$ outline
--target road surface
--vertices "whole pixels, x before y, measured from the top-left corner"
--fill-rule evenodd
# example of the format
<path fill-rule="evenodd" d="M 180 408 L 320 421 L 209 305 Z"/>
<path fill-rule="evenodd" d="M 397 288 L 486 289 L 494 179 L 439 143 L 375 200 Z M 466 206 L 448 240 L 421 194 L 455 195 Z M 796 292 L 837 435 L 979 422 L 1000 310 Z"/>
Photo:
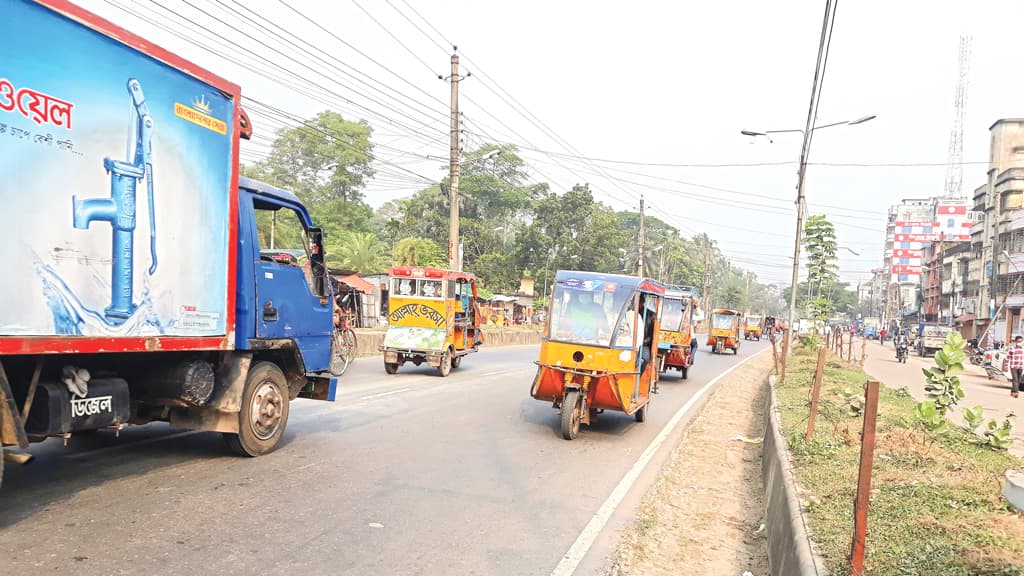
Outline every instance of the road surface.
<path fill-rule="evenodd" d="M 738 357 L 701 352 L 686 382 L 673 373 L 664 377 L 645 424 L 619 413 L 607 413 L 572 442 L 561 439 L 557 414 L 550 405 L 528 397 L 538 346 L 491 348 L 469 357 L 448 379 L 439 378 L 431 368 L 404 366 L 396 376 L 385 376 L 380 358 L 360 358 L 345 376 L 337 403 L 295 401 L 283 446 L 270 455 L 250 460 L 229 455 L 218 433 L 173 430 L 162 424 L 127 429 L 118 439 L 110 431 L 72 439 L 67 447 L 55 439 L 33 447 L 36 460 L 23 468 L 9 465 L 0 496 L 0 556 L 3 576 L 73 573 L 77 576 L 129 574 L 305 575 L 444 574 L 549 575 L 611 493 L 672 416 L 708 381 L 765 347 L 767 343 L 746 342 Z M 678 437 L 679 425 L 630 490 L 574 573 L 597 574 L 626 522 Z"/>

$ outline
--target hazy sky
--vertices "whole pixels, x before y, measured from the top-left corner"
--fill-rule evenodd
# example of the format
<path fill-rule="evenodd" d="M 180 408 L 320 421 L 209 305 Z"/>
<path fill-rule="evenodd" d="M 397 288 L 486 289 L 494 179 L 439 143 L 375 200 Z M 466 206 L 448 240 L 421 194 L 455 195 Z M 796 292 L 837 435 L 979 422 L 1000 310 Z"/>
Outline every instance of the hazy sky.
<path fill-rule="evenodd" d="M 618 209 L 634 208 L 643 193 L 652 213 L 688 233 L 708 232 L 736 264 L 755 271 L 765 281 L 789 284 L 799 133 L 752 141 L 738 132 L 804 127 L 825 0 L 694 2 L 521 1 L 516 3 L 428 0 L 248 0 L 84 0 L 79 4 L 241 85 L 244 95 L 298 117 L 308 117 L 329 106 L 352 119 L 365 118 L 374 126 L 380 176 L 365 192 L 372 206 L 413 194 L 425 181 L 446 175 L 448 84 L 436 76 L 449 74 L 449 41 L 457 44 L 472 77 L 461 84 L 467 150 L 492 140 L 520 144 L 536 181 L 549 181 L 557 192 L 587 180 L 597 198 Z M 1024 2 L 1010 0 L 967 2 L 840 0 L 818 120 L 819 125 L 874 114 L 878 118 L 863 124 L 816 131 L 810 162 L 854 164 L 945 163 L 952 120 L 960 33 L 974 36 L 963 157 L 965 194 L 983 182 L 988 149 L 987 127 L 1000 117 L 1024 116 L 1024 74 L 1019 73 L 1019 27 L 1024 18 Z M 813 166 L 809 167 L 806 191 L 811 213 L 828 213 L 836 225 L 840 242 L 862 254 L 841 253 L 841 277 L 854 283 L 881 264 L 885 211 L 900 198 L 942 194 L 946 166 Z M 282 117 L 266 118 L 250 104 L 258 140 L 243 146 L 249 160 L 260 156 Z M 577 156 L 640 163 L 697 164 L 786 164 L 765 166 L 665 167 L 580 160 Z M 131 15 L 132 10 L 186 37 L 189 41 Z M 511 107 L 516 100 L 536 118 L 531 120 Z"/>

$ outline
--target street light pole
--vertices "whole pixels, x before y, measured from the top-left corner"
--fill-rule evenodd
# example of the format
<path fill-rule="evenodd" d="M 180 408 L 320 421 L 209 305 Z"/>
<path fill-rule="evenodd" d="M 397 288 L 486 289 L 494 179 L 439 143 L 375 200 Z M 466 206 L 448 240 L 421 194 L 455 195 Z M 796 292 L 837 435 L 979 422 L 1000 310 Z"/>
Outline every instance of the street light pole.
<path fill-rule="evenodd" d="M 804 138 L 798 165 L 797 199 L 796 200 L 797 214 L 793 258 L 793 267 L 791 281 L 791 292 L 789 316 L 789 327 L 795 326 L 796 317 L 796 298 L 799 275 L 799 267 L 800 249 L 802 237 L 805 205 L 804 184 L 812 133 L 817 130 L 842 125 L 857 125 L 874 119 L 876 115 L 870 115 L 852 120 L 838 122 L 817 126 L 813 126 L 815 108 L 812 106 L 809 110 L 808 120 L 809 130 L 795 129 L 764 131 L 741 130 L 741 134 L 752 137 L 764 136 L 771 142 L 770 134 L 787 133 L 800 133 Z M 812 93 L 812 102 L 816 95 Z"/>

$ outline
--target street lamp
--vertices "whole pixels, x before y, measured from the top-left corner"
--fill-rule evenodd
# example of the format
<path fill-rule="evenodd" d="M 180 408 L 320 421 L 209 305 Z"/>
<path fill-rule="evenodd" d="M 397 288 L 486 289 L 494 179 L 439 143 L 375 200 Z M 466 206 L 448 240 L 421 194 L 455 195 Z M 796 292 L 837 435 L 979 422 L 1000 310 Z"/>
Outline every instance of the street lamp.
<path fill-rule="evenodd" d="M 803 137 L 803 143 L 799 160 L 796 204 L 797 215 L 794 246 L 793 267 L 791 283 L 790 315 L 789 326 L 794 326 L 796 319 L 796 296 L 799 270 L 800 245 L 803 223 L 804 197 L 804 185 L 808 155 L 810 151 L 811 135 L 816 130 L 843 125 L 856 125 L 865 123 L 877 117 L 873 114 L 850 120 L 811 127 L 809 131 L 801 129 L 775 130 L 758 132 L 742 129 L 741 134 L 752 137 L 765 136 L 771 142 L 770 134 L 785 133 L 800 133 Z M 808 116 L 808 125 L 813 120 Z"/>

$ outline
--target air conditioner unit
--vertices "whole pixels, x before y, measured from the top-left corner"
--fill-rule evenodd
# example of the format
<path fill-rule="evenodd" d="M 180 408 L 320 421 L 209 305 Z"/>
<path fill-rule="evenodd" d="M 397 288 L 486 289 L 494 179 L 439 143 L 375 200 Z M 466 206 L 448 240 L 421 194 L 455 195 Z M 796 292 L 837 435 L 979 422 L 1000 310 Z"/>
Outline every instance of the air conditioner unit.
<path fill-rule="evenodd" d="M 980 223 L 984 221 L 985 217 L 985 212 L 981 211 L 968 211 L 966 215 L 969 222 Z"/>

